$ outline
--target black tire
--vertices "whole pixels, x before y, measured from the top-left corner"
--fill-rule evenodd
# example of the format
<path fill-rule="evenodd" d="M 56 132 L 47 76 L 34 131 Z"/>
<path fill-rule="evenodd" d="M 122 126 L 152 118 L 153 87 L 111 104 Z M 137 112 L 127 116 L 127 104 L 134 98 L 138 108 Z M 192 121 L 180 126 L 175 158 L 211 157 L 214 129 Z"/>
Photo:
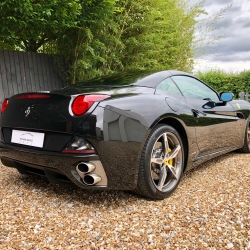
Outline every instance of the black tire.
<path fill-rule="evenodd" d="M 168 197 L 174 192 L 178 185 L 180 181 L 183 172 L 184 166 L 184 153 L 183 144 L 181 139 L 177 131 L 173 127 L 166 125 L 162 124 L 158 124 L 151 132 L 144 146 L 140 162 L 138 180 L 137 187 L 135 193 L 139 194 L 146 197 L 160 200 Z"/>
<path fill-rule="evenodd" d="M 248 118 L 247 124 L 244 137 L 244 143 L 243 147 L 238 150 L 239 152 L 244 153 L 250 153 L 250 118 Z"/>

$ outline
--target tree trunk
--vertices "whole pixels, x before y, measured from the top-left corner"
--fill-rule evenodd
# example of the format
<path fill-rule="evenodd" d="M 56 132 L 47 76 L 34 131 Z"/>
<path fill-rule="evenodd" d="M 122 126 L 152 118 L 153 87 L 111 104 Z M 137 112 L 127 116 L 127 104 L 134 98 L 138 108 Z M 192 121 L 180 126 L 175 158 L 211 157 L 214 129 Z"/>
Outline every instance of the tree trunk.
<path fill-rule="evenodd" d="M 37 52 L 38 47 L 37 46 L 37 42 L 34 40 L 32 39 L 31 38 L 25 46 L 26 48 L 26 52 Z"/>

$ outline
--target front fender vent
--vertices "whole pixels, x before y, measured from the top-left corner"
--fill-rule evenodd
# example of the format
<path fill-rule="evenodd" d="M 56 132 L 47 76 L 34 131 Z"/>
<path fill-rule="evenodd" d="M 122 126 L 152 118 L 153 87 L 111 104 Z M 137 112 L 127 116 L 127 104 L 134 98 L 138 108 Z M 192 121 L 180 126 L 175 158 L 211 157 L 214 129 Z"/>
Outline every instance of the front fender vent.
<path fill-rule="evenodd" d="M 240 112 L 236 112 L 238 118 L 241 119 L 245 119 L 245 115 L 244 117 L 243 113 Z"/>

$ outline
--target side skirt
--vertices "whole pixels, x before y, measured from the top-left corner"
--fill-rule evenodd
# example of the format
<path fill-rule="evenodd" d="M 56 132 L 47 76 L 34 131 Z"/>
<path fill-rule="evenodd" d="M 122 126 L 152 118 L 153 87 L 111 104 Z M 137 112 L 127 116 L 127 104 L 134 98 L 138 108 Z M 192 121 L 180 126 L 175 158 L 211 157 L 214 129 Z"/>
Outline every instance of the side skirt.
<path fill-rule="evenodd" d="M 201 156 L 198 156 L 198 157 L 194 159 L 193 163 L 193 167 L 195 167 L 209 160 L 221 155 L 225 154 L 229 152 L 231 152 L 237 149 L 238 149 L 238 147 L 234 148 L 236 147 L 231 147 L 227 148 L 223 150 L 218 151 L 213 153 Z"/>

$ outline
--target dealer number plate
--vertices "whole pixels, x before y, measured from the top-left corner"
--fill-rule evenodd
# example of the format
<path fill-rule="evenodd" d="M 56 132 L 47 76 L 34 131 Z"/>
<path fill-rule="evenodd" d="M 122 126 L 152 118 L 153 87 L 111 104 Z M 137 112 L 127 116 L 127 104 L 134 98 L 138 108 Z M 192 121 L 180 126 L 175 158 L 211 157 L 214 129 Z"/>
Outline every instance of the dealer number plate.
<path fill-rule="evenodd" d="M 43 148 L 44 138 L 44 133 L 31 132 L 27 131 L 13 130 L 12 133 L 11 142 L 14 143 L 30 146 Z"/>

